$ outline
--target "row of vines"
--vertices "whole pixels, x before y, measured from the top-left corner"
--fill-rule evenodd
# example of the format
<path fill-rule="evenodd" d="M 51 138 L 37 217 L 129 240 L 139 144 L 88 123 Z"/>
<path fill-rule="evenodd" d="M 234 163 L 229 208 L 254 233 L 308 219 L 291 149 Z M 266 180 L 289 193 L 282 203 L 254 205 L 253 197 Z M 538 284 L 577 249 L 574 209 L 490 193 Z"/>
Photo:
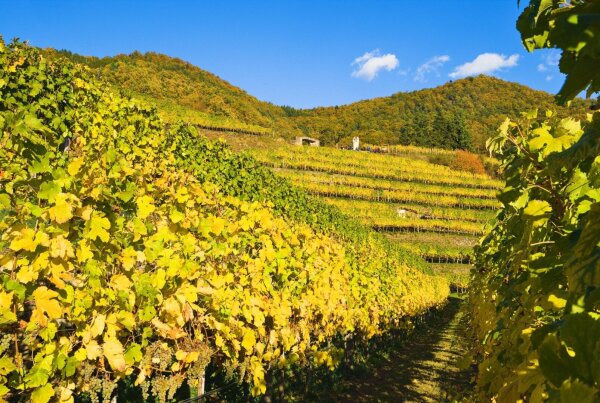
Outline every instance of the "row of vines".
<path fill-rule="evenodd" d="M 401 209 L 405 210 L 404 217 L 417 218 L 424 220 L 434 219 L 452 221 L 457 221 L 474 222 L 482 224 L 493 221 L 495 214 L 494 210 L 483 210 L 463 209 L 406 203 L 398 204 L 374 201 L 350 200 L 346 198 L 325 198 L 327 202 L 343 209 L 347 207 L 351 204 L 356 214 L 391 219 L 401 219 L 397 210 Z"/>
<path fill-rule="evenodd" d="M 396 326 L 400 321 L 443 303 L 449 291 L 446 280 L 427 275 L 419 258 L 345 218 L 335 209 L 313 199 L 271 174 L 248 157 L 237 157 L 221 144 L 199 139 L 193 126 L 177 125 L 166 129 L 154 111 L 115 94 L 90 78 L 85 68 L 64 61 L 54 62 L 44 59 L 36 50 L 18 42 L 0 43 L 0 399 L 46 402 L 52 399 L 67 403 L 84 394 L 92 400 L 110 400 L 124 382 L 130 382 L 144 399 L 169 400 L 183 387 L 199 388 L 209 364 L 246 382 L 254 396 L 266 393 L 269 373 L 276 369 L 295 366 L 336 367 L 349 340 L 357 344 Z"/>
<path fill-rule="evenodd" d="M 253 150 L 252 155 L 265 164 L 275 168 L 299 169 L 307 171 L 324 172 L 333 174 L 348 175 L 359 177 L 388 179 L 404 182 L 412 182 L 453 187 L 483 189 L 497 189 L 501 186 L 500 182 L 485 175 L 475 174 L 449 169 L 443 166 L 430 163 L 421 160 L 387 155 L 381 155 L 364 152 L 351 152 L 344 150 L 307 147 L 302 148 L 290 146 L 281 147 L 276 150 Z"/>
<path fill-rule="evenodd" d="M 306 191 L 328 197 L 342 197 L 354 199 L 386 202 L 419 204 L 428 206 L 451 207 L 461 209 L 492 210 L 498 206 L 498 201 L 490 199 L 484 199 L 473 197 L 467 197 L 455 196 L 451 194 L 443 195 L 435 195 L 413 191 L 382 190 L 342 185 L 331 186 L 325 183 L 321 183 L 292 179 L 292 182 L 303 187 Z"/>
<path fill-rule="evenodd" d="M 467 187 L 453 186 L 453 187 L 434 185 L 419 183 L 404 182 L 392 180 L 370 178 L 357 176 L 335 175 L 321 172 L 284 169 L 279 169 L 276 172 L 292 180 L 299 181 L 308 181 L 320 184 L 327 184 L 331 186 L 350 186 L 367 189 L 387 191 L 395 191 L 409 193 L 419 193 L 431 195 L 442 196 L 450 195 L 459 197 L 463 197 L 487 199 L 495 199 L 497 190 L 493 189 L 476 189 Z"/>

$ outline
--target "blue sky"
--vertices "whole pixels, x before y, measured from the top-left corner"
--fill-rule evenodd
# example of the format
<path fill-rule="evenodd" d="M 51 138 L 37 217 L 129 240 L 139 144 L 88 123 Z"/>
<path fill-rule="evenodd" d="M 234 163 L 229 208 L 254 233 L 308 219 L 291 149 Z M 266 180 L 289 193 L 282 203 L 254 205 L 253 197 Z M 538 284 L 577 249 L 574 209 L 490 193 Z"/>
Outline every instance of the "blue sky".
<path fill-rule="evenodd" d="M 515 24 L 520 11 L 515 0 L 351 1 L 270 1 L 152 1 L 83 1 L 10 1 L 0 0 L 0 34 L 7 40 L 18 37 L 36 46 L 63 49 L 86 55 L 104 56 L 135 51 L 154 51 L 182 58 L 219 76 L 262 100 L 299 107 L 345 104 L 359 100 L 440 85 L 449 80 L 483 72 L 553 93 L 557 92 L 564 79 L 556 65 L 556 53 L 541 50 L 529 55 L 522 46 Z"/>

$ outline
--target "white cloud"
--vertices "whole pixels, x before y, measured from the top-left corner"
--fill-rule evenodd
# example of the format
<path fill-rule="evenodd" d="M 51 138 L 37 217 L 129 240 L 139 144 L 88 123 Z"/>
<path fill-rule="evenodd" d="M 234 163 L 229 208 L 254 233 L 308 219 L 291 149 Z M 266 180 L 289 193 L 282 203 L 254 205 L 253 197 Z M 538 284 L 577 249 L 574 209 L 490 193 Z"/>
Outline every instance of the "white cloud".
<path fill-rule="evenodd" d="M 546 80 L 549 81 L 553 79 L 553 76 L 552 76 L 546 72 L 558 72 L 557 66 L 558 67 L 561 55 L 560 51 L 553 50 L 555 51 L 551 51 L 542 57 L 543 62 L 537 65 L 537 71 L 546 74 Z"/>
<path fill-rule="evenodd" d="M 367 52 L 354 60 L 351 65 L 356 66 L 356 68 L 352 73 L 352 77 L 361 78 L 370 81 L 374 79 L 381 70 L 391 71 L 397 68 L 400 63 L 394 54 L 390 54 L 380 55 L 378 48 L 375 51 Z"/>
<path fill-rule="evenodd" d="M 457 67 L 453 72 L 448 75 L 452 78 L 459 78 L 483 74 L 488 74 L 504 68 L 508 68 L 516 66 L 520 55 L 515 54 L 508 57 L 495 53 L 484 53 L 479 55 L 471 62 L 469 62 Z"/>
<path fill-rule="evenodd" d="M 553 51 L 546 55 L 545 59 L 545 63 L 549 66 L 558 66 L 561 57 L 561 53 L 558 51 Z"/>
<path fill-rule="evenodd" d="M 435 73 L 439 75 L 438 70 L 442 65 L 450 60 L 450 57 L 447 55 L 443 55 L 439 56 L 435 56 L 429 60 L 418 67 L 414 79 L 416 81 L 420 81 L 425 82 L 426 80 L 425 76 L 430 73 Z"/>

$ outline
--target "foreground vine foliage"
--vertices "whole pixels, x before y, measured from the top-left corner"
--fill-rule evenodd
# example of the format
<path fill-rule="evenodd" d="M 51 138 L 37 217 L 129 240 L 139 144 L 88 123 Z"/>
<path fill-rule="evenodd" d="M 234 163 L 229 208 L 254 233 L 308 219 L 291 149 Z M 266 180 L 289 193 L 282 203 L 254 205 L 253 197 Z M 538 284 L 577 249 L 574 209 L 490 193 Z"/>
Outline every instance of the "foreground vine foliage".
<path fill-rule="evenodd" d="M 538 118 L 536 113 L 525 114 L 518 123 L 508 120 L 503 124 L 497 137 L 490 140 L 488 145 L 491 151 L 504 159 L 503 167 L 506 186 L 499 197 L 504 206 L 496 225 L 477 249 L 477 264 L 469 295 L 476 333 L 483 342 L 481 353 L 483 359 L 479 367 L 478 385 L 481 400 L 516 401 L 597 402 L 600 396 L 600 114 L 596 113 L 586 121 L 580 122 L 570 118 L 556 119 L 549 111 L 544 118 Z"/>
<path fill-rule="evenodd" d="M 265 199 L 227 195 L 207 179 L 224 176 L 217 171 L 203 177 L 196 162 L 183 163 L 178 147 L 190 143 L 191 130 L 182 125 L 166 130 L 154 111 L 116 95 L 89 79 L 86 69 L 69 62 L 47 62 L 36 50 L 17 42 L 8 45 L 0 41 L 0 399 L 73 402 L 75 396 L 88 393 L 93 400 L 110 400 L 119 380 L 130 378 L 141 387 L 145 398 L 168 399 L 183 385 L 197 386 L 209 362 L 235 372 L 252 386 L 253 395 L 266 393 L 265 373 L 272 368 L 295 364 L 337 366 L 341 347 L 330 341 L 343 338 L 367 339 L 397 324 L 400 319 L 443 303 L 449 290 L 446 281 L 408 266 L 409 258 L 396 262 L 386 258 L 386 251 L 375 235 L 347 236 L 320 230 L 319 219 L 285 217 L 286 205 L 279 199 L 279 209 Z"/>

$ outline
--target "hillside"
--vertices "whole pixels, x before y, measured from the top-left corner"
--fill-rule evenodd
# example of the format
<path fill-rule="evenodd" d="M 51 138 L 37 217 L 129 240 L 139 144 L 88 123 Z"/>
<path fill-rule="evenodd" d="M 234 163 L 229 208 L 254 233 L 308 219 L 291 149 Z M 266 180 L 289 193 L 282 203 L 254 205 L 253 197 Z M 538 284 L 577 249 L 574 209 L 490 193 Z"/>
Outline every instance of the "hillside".
<path fill-rule="evenodd" d="M 555 109 L 563 116 L 567 109 L 556 106 L 553 95 L 518 84 L 487 76 L 473 77 L 450 82 L 438 87 L 410 92 L 400 92 L 390 96 L 357 102 L 347 105 L 301 110 L 261 101 L 213 74 L 180 59 L 154 53 L 122 55 L 102 58 L 80 56 L 70 52 L 47 49 L 46 54 L 50 56 L 65 56 L 76 62 L 86 64 L 126 95 L 133 95 L 156 104 L 163 118 L 169 121 L 183 120 L 233 128 L 241 127 L 259 132 L 271 132 L 286 138 L 304 134 L 321 139 L 324 144 L 349 144 L 352 137 L 358 136 L 365 142 L 372 144 L 411 144 L 430 147 L 463 148 L 471 144 L 476 149 L 482 149 L 486 139 L 495 134 L 497 127 L 507 116 L 513 118 L 534 105 L 541 109 Z M 577 99 L 573 104 L 575 114 L 582 115 L 587 109 L 586 102 Z"/>
<path fill-rule="evenodd" d="M 112 394 L 120 400 L 172 400 L 177 392 L 189 398 L 205 383 L 216 389 L 235 379 L 238 401 L 265 394 L 274 388 L 270 381 L 284 369 L 297 376 L 316 369 L 334 370 L 352 354 L 345 340 L 353 340 L 358 352 L 369 347 L 370 339 L 411 324 L 413 319 L 444 303 L 449 291 L 447 279 L 432 275 L 422 259 L 278 177 L 252 159 L 232 153 L 224 143 L 214 143 L 199 137 L 196 129 L 188 124 L 165 125 L 153 109 L 114 93 L 78 64 L 48 61 L 37 50 L 17 41 L 6 45 L 0 40 L 0 181 L 0 333 L 0 400 L 23 400 L 44 403 L 64 395 L 63 401 L 108 399 Z"/>
<path fill-rule="evenodd" d="M 553 96 L 543 91 L 537 91 L 522 85 L 487 76 L 477 76 L 449 82 L 441 86 L 407 93 L 400 92 L 391 96 L 362 101 L 348 105 L 337 107 L 317 108 L 302 112 L 292 118 L 295 126 L 299 127 L 329 143 L 349 143 L 352 136 L 360 136 L 363 141 L 373 144 L 411 144 L 430 147 L 456 148 L 461 143 L 460 134 L 465 132 L 471 135 L 473 148 L 482 149 L 486 139 L 495 134 L 498 127 L 507 117 L 518 117 L 521 112 L 529 110 L 534 105 L 541 110 L 548 109 L 555 110 L 565 116 L 567 109 L 556 105 Z M 586 111 L 585 101 L 575 100 L 572 107 L 580 114 Z"/>
<path fill-rule="evenodd" d="M 259 162 L 307 192 L 317 196 L 330 206 L 336 207 L 346 214 L 383 235 L 394 245 L 413 252 L 425 260 L 434 273 L 446 277 L 454 290 L 463 290 L 468 286 L 470 268 L 473 261 L 473 247 L 484 233 L 485 225 L 492 222 L 499 204 L 495 196 L 502 183 L 483 173 L 472 173 L 452 164 L 441 165 L 440 154 L 454 154 L 446 150 L 396 146 L 395 154 L 360 152 L 324 147 L 300 147 L 268 139 L 258 139 L 254 136 L 203 131 L 203 135 L 224 140 L 237 150 L 244 150 Z"/>
<path fill-rule="evenodd" d="M 285 114 L 282 108 L 266 102 L 261 101 L 214 75 L 180 59 L 150 52 L 143 54 L 136 52 L 131 54 L 100 58 L 77 55 L 68 51 L 57 51 L 45 48 L 44 52 L 49 58 L 65 57 L 77 63 L 86 65 L 92 69 L 99 78 L 108 82 L 125 95 L 143 99 L 156 105 L 164 118 L 171 122 L 180 120 L 204 123 L 212 122 L 215 126 L 234 127 L 240 124 L 250 125 L 249 129 L 262 130 L 266 128 L 289 132 L 290 128 L 286 127 Z"/>

